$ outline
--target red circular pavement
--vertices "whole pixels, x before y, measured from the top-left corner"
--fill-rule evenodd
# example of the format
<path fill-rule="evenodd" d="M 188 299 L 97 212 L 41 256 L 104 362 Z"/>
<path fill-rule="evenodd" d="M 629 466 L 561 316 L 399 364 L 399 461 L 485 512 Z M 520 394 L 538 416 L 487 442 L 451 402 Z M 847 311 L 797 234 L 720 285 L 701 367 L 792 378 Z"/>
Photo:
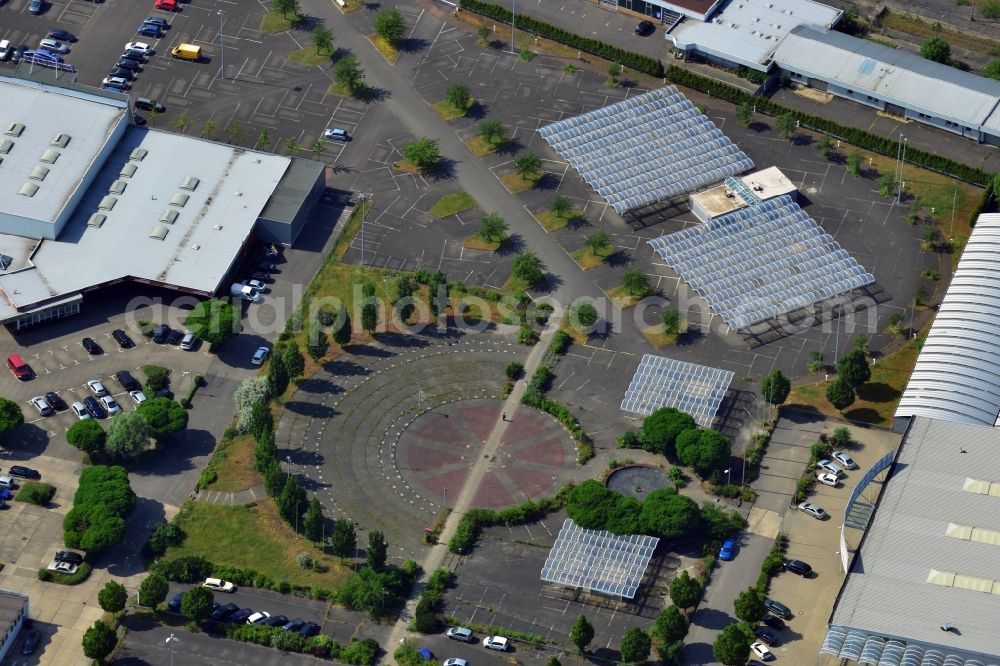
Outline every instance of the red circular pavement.
<path fill-rule="evenodd" d="M 475 459 L 479 457 L 490 434 L 498 424 L 506 426 L 495 459 L 473 495 L 472 506 L 484 508 L 504 507 L 553 493 L 561 485 L 562 477 L 575 468 L 576 453 L 572 439 L 559 423 L 547 415 L 522 405 L 505 425 L 501 420 L 502 400 L 465 400 L 434 408 L 418 417 L 399 437 L 396 450 L 396 461 L 400 472 L 411 487 L 429 496 L 450 501 L 461 491 Z"/>

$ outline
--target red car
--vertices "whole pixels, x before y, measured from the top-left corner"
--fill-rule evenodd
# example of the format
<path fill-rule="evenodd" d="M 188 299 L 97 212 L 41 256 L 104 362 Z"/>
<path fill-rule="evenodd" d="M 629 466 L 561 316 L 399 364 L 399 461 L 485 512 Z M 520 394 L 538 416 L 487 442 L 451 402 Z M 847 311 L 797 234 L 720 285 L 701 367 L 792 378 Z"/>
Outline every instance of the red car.
<path fill-rule="evenodd" d="M 156 0 L 155 4 L 155 8 L 168 11 L 177 11 L 177 4 L 176 0 Z"/>

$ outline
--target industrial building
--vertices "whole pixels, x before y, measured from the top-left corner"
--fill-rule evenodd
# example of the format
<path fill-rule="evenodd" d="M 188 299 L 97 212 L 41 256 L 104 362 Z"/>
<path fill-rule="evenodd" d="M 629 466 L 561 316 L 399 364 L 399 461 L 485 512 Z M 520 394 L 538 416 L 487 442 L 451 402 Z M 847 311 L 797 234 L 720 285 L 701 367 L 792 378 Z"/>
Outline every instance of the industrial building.
<path fill-rule="evenodd" d="M 29 598 L 26 594 L 9 590 L 0 589 L 0 661 L 5 663 L 8 656 L 12 653 L 12 649 L 19 639 L 22 629 L 29 617 Z"/>
<path fill-rule="evenodd" d="M 78 313 L 84 293 L 127 281 L 160 286 L 206 297 L 222 290 L 253 240 L 292 245 L 325 186 L 324 165 L 313 161 L 288 158 L 134 125 L 127 96 L 106 94 L 78 84 L 43 82 L 13 75 L 0 77 L 0 241 L 0 320 L 16 329 Z"/>

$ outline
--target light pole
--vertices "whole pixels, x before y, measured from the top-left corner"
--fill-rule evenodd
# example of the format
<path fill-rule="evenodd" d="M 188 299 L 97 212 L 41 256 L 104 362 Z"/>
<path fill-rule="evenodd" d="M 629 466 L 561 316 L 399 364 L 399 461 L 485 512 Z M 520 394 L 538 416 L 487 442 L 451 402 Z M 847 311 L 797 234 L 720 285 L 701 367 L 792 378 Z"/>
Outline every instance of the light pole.
<path fill-rule="evenodd" d="M 173 647 L 172 643 L 176 642 L 179 643 L 179 639 L 172 632 L 165 640 L 169 650 L 170 656 L 170 662 L 171 666 L 173 666 L 174 662 L 173 655 Z"/>
<path fill-rule="evenodd" d="M 512 0 L 512 19 L 511 23 L 512 27 L 511 46 L 511 53 L 516 55 L 515 44 L 515 33 L 516 15 L 515 11 L 516 5 L 516 0 Z"/>
<path fill-rule="evenodd" d="M 286 456 L 287 467 L 286 470 L 286 481 L 289 476 L 290 478 L 292 460 L 290 456 Z"/>
<path fill-rule="evenodd" d="M 220 78 L 224 80 L 225 79 L 224 66 L 224 38 L 223 34 L 224 10 L 219 9 L 217 13 L 220 19 L 220 30 L 219 34 L 220 44 L 220 61 L 221 65 L 220 70 Z"/>
<path fill-rule="evenodd" d="M 897 198 L 896 202 L 898 205 L 901 201 L 901 195 L 905 185 L 903 178 L 904 173 L 905 157 L 906 147 L 908 140 L 901 132 L 900 136 L 901 142 L 901 159 L 899 167 L 899 187 L 897 193 Z"/>

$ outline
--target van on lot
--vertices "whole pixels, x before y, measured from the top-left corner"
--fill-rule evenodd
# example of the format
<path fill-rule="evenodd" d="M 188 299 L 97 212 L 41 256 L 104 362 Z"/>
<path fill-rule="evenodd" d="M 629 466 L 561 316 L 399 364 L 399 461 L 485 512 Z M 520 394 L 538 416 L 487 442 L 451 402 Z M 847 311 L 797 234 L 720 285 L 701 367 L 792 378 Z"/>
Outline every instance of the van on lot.
<path fill-rule="evenodd" d="M 19 355 L 15 354 L 10 354 L 7 358 L 7 366 L 17 379 L 24 381 L 31 379 L 33 375 L 33 373 L 29 365 L 23 361 Z"/>
<path fill-rule="evenodd" d="M 154 100 L 144 97 L 140 97 L 135 100 L 134 105 L 136 109 L 145 110 L 147 111 L 154 110 L 158 113 L 162 113 L 166 110 L 164 105 Z"/>
<path fill-rule="evenodd" d="M 197 339 L 194 333 L 190 332 L 186 332 L 179 345 L 180 349 L 185 350 L 189 350 L 193 349 Z"/>
<path fill-rule="evenodd" d="M 199 60 L 201 53 L 201 47 L 196 45 L 182 43 L 171 50 L 171 53 L 174 58 L 191 61 L 195 61 Z"/>

